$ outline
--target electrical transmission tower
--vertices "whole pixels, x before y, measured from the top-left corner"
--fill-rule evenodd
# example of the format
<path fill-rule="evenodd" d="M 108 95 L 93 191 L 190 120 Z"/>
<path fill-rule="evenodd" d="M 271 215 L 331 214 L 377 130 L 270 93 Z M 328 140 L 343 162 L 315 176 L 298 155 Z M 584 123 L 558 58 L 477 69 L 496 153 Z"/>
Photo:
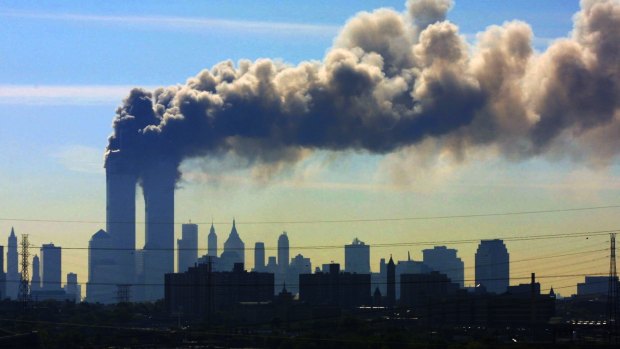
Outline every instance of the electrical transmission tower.
<path fill-rule="evenodd" d="M 607 317 L 610 335 L 610 341 L 617 342 L 618 338 L 618 325 L 617 321 L 618 309 L 619 304 L 618 303 L 618 277 L 616 267 L 616 253 L 615 243 L 616 233 L 610 233 L 610 262 L 608 286 L 607 313 Z"/>
<path fill-rule="evenodd" d="M 19 290 L 19 299 L 24 305 L 26 308 L 29 304 L 30 299 L 29 284 L 29 243 L 27 234 L 22 234 L 22 239 L 20 244 L 21 248 L 21 276 Z"/>

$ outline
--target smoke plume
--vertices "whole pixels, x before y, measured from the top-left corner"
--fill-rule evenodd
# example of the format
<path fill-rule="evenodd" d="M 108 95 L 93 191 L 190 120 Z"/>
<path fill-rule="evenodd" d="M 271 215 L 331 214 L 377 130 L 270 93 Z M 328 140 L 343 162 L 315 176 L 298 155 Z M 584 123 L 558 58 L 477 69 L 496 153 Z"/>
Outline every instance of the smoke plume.
<path fill-rule="evenodd" d="M 313 150 L 343 151 L 349 150 L 383 154 L 393 152 L 431 140 L 437 146 L 420 148 L 441 152 L 450 151 L 464 161 L 470 149 L 492 148 L 507 159 L 519 160 L 537 156 L 564 157 L 599 164 L 608 164 L 616 158 L 620 150 L 620 0 L 582 0 L 580 12 L 574 16 L 574 29 L 569 37 L 555 41 L 543 53 L 532 49 L 533 32 L 526 23 L 515 21 L 489 27 L 477 36 L 476 45 L 468 44 L 456 25 L 446 20 L 452 0 L 409 0 L 403 13 L 387 9 L 359 13 L 346 23 L 322 61 L 306 61 L 294 66 L 268 59 L 254 61 L 222 62 L 187 80 L 186 84 L 148 91 L 134 88 L 118 109 L 107 151 L 118 150 L 140 167 L 165 159 L 179 164 L 187 158 L 233 156 L 247 160 L 247 164 L 280 166 L 284 163 L 294 163 Z"/>

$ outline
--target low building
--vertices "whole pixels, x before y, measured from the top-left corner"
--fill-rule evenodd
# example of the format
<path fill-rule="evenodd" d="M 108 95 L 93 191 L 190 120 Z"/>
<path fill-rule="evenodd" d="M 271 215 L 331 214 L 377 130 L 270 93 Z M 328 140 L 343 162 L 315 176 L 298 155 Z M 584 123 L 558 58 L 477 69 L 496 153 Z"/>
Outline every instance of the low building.
<path fill-rule="evenodd" d="M 371 304 L 371 282 L 370 274 L 354 274 L 345 272 L 341 273 L 339 264 L 329 264 L 329 273 L 302 274 L 299 276 L 300 284 L 300 289 L 299 300 L 310 305 L 326 305 L 335 306 L 343 308 L 350 308 L 358 306 Z"/>

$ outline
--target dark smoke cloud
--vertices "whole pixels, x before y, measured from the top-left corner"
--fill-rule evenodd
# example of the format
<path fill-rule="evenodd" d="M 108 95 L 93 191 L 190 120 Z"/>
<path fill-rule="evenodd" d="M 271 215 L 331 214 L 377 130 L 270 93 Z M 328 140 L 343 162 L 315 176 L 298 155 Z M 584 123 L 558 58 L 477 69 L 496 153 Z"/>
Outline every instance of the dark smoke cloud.
<path fill-rule="evenodd" d="M 532 30 L 526 23 L 516 21 L 490 27 L 480 34 L 474 47 L 468 44 L 455 25 L 445 20 L 447 12 L 452 6 L 451 0 L 410 0 L 404 13 L 386 9 L 360 13 L 347 22 L 322 61 L 309 61 L 293 66 L 269 59 L 220 63 L 188 80 L 185 85 L 158 89 L 154 91 L 133 90 L 118 109 L 108 150 L 119 150 L 141 168 L 163 159 L 179 164 L 186 158 L 234 156 L 248 160 L 245 164 L 279 167 L 284 163 L 295 163 L 313 150 L 345 151 L 349 150 L 383 154 L 398 151 L 432 139 L 435 151 L 449 151 L 465 161 L 468 149 L 493 148 L 506 158 L 518 160 L 540 155 L 558 157 L 569 156 L 573 159 L 605 164 L 617 157 L 620 146 L 620 0 L 582 0 L 582 9 L 575 17 L 575 27 L 571 37 L 556 41 L 543 53 L 532 50 Z"/>

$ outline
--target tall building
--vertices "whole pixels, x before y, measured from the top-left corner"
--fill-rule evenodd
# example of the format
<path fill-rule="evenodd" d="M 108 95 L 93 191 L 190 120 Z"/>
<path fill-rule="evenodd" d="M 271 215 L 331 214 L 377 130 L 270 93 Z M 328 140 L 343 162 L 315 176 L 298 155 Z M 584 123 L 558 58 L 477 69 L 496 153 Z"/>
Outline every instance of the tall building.
<path fill-rule="evenodd" d="M 431 269 L 447 276 L 452 282 L 458 284 L 462 289 L 464 286 L 464 263 L 457 255 L 457 249 L 449 249 L 444 246 L 436 246 L 432 249 L 427 249 L 423 250 L 423 263 Z"/>
<path fill-rule="evenodd" d="M 289 264 L 289 240 L 286 232 L 283 232 L 278 239 L 278 260 L 277 260 L 280 271 L 284 273 L 288 270 Z"/>
<path fill-rule="evenodd" d="M 388 306 L 394 306 L 396 303 L 396 270 L 394 262 L 391 255 L 390 259 L 387 265 L 387 287 L 386 302 Z"/>
<path fill-rule="evenodd" d="M 40 262 L 39 258 L 36 254 L 33 258 L 32 263 L 32 273 L 30 289 L 32 291 L 37 291 L 41 289 L 41 279 L 40 274 L 41 276 L 40 267 Z"/>
<path fill-rule="evenodd" d="M 198 258 L 198 225 L 194 224 L 182 224 L 182 238 L 177 240 L 177 244 L 178 248 L 177 253 L 178 258 L 177 263 L 177 268 L 178 272 L 183 272 L 195 264 Z"/>
<path fill-rule="evenodd" d="M 89 242 L 88 259 L 88 281 L 86 285 L 86 300 L 91 303 L 100 303 L 107 304 L 116 302 L 116 287 L 117 279 L 115 273 L 117 268 L 114 254 L 110 253 L 110 249 L 113 248 L 113 243 L 109 234 L 103 230 L 98 230 L 91 238 Z"/>
<path fill-rule="evenodd" d="M 235 263 L 240 263 L 244 264 L 245 258 L 245 246 L 238 233 L 236 227 L 235 221 L 233 218 L 233 225 L 230 234 L 228 238 L 224 244 L 224 251 L 220 257 L 221 271 L 231 271 Z"/>
<path fill-rule="evenodd" d="M 208 236 L 208 251 L 207 255 L 211 257 L 217 257 L 217 249 L 218 251 L 217 242 L 217 236 L 214 227 L 212 222 Z"/>
<path fill-rule="evenodd" d="M 8 239 L 7 258 L 6 288 L 6 294 L 9 298 L 13 299 L 17 299 L 19 289 L 19 285 L 21 278 L 18 267 L 18 260 L 17 239 L 13 228 L 11 228 L 10 235 Z"/>
<path fill-rule="evenodd" d="M 66 277 L 66 281 L 65 290 L 67 299 L 77 302 L 81 302 L 81 286 L 78 282 L 77 278 L 77 274 L 73 273 L 68 273 Z"/>
<path fill-rule="evenodd" d="M 104 165 L 106 172 L 106 235 L 110 240 L 108 249 L 105 253 L 108 265 L 106 268 L 113 268 L 114 270 L 109 272 L 109 282 L 116 284 L 129 284 L 134 282 L 135 271 L 136 219 L 136 188 L 138 176 L 134 163 L 122 151 L 107 151 Z"/>
<path fill-rule="evenodd" d="M 48 244 L 43 244 L 40 250 L 42 268 L 42 290 L 47 291 L 62 290 L 61 267 L 61 247 L 56 246 L 52 243 Z"/>
<path fill-rule="evenodd" d="M 507 291 L 510 279 L 509 270 L 509 254 L 503 241 L 498 238 L 493 240 L 482 240 L 479 245 L 475 257 L 475 276 L 476 284 L 484 287 L 487 292 L 501 294 Z"/>
<path fill-rule="evenodd" d="M 6 274 L 4 270 L 4 246 L 0 246 L 0 301 L 6 298 Z"/>
<path fill-rule="evenodd" d="M 370 246 L 361 241 L 356 237 L 351 244 L 345 246 L 345 271 L 352 273 L 365 274 L 370 274 Z"/>
<path fill-rule="evenodd" d="M 162 159 L 149 165 L 142 175 L 142 182 L 145 204 L 145 216 L 146 220 L 143 271 L 145 287 L 143 297 L 145 301 L 154 301 L 164 298 L 164 275 L 174 272 L 174 193 L 177 175 L 176 163 L 167 159 Z"/>
<path fill-rule="evenodd" d="M 265 246 L 263 242 L 256 242 L 255 244 L 254 257 L 254 271 L 260 272 L 265 270 Z"/>

